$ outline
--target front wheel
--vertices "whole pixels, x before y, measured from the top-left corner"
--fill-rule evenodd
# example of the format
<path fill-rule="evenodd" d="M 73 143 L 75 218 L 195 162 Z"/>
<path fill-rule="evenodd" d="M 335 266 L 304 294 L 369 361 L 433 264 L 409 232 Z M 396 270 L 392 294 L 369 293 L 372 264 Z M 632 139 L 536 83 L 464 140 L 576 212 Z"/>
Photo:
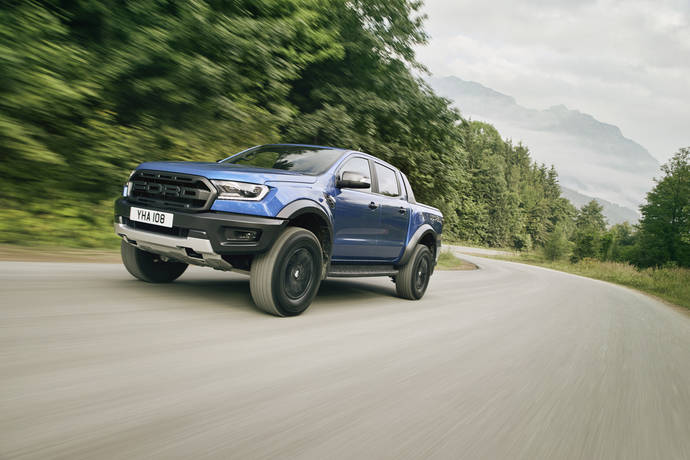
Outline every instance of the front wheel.
<path fill-rule="evenodd" d="M 173 261 L 165 261 L 158 255 L 144 251 L 124 241 L 121 242 L 121 255 L 123 263 L 128 272 L 135 277 L 140 280 L 153 283 L 164 283 L 171 282 L 178 278 L 187 268 L 189 264 Z"/>
<path fill-rule="evenodd" d="M 305 311 L 310 305 L 318 290 L 321 280 L 323 260 L 321 246 L 315 235 L 307 230 L 295 227 L 288 227 L 276 240 L 269 251 L 259 255 L 252 261 L 250 277 L 250 289 L 252 297 L 257 307 L 266 312 L 278 316 L 296 316 Z"/>
<path fill-rule="evenodd" d="M 396 291 L 398 296 L 404 298 L 412 300 L 417 300 L 422 298 L 427 288 L 433 265 L 432 253 L 426 245 L 418 244 L 415 248 L 411 257 L 405 265 L 400 270 L 396 277 Z"/>

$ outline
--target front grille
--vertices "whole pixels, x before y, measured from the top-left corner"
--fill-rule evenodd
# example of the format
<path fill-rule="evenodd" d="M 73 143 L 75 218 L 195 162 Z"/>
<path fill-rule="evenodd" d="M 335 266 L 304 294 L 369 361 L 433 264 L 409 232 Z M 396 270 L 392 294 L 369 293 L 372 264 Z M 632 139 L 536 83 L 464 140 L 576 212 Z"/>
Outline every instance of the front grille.
<path fill-rule="evenodd" d="M 176 227 L 174 226 L 170 228 L 139 222 L 134 221 L 127 218 L 123 217 L 123 223 L 128 226 L 135 229 L 171 236 L 186 238 L 188 235 L 189 230 L 185 228 Z"/>
<path fill-rule="evenodd" d="M 129 201 L 164 209 L 195 211 L 202 211 L 209 208 L 216 194 L 215 189 L 206 178 L 198 176 L 184 174 L 145 170 L 137 170 L 131 177 L 130 182 Z"/>

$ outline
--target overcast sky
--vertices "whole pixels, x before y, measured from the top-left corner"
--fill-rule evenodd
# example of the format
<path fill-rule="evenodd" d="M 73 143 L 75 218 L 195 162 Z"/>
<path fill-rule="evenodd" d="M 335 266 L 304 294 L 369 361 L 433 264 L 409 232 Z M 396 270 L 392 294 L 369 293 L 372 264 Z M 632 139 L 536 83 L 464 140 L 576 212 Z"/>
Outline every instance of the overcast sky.
<path fill-rule="evenodd" d="M 590 114 L 599 120 L 620 127 L 624 135 L 643 145 L 660 161 L 666 161 L 679 147 L 690 146 L 690 0 L 623 0 L 619 1 L 561 0 L 425 0 L 426 28 L 431 37 L 429 44 L 417 50 L 417 58 L 436 76 L 453 75 L 479 83 L 516 98 L 518 103 L 529 108 L 543 109 L 559 103 Z"/>

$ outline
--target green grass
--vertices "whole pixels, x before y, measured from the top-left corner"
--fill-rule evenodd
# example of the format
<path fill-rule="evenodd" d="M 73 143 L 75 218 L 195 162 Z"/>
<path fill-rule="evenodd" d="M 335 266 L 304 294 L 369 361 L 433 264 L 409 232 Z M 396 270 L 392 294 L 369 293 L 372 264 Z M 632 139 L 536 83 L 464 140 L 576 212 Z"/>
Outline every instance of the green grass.
<path fill-rule="evenodd" d="M 630 264 L 618 262 L 607 262 L 590 259 L 586 259 L 576 263 L 572 263 L 565 261 L 548 261 L 540 254 L 536 252 L 524 253 L 514 257 L 508 256 L 491 256 L 500 259 L 527 263 L 622 285 L 634 288 L 656 296 L 671 303 L 690 309 L 690 269 L 675 267 L 638 269 Z"/>
<path fill-rule="evenodd" d="M 442 251 L 439 257 L 437 265 L 437 269 L 442 270 L 472 270 L 478 268 L 473 264 L 457 257 L 449 251 Z"/>
<path fill-rule="evenodd" d="M 48 246 L 44 245 L 36 246 L 25 246 L 0 244 L 0 261 L 23 261 L 46 262 L 88 262 L 111 263 L 120 263 L 121 260 L 119 251 L 115 249 L 90 249 L 73 248 L 62 246 Z"/>
<path fill-rule="evenodd" d="M 459 246 L 472 248 L 487 249 L 509 252 L 514 252 L 517 250 L 511 247 L 497 246 L 491 246 L 472 241 L 462 240 L 451 237 L 446 237 L 444 234 L 443 241 L 443 246 Z"/>
<path fill-rule="evenodd" d="M 72 198 L 53 199 L 55 200 L 28 203 L 23 207 L 15 206 L 1 207 L 8 203 L 0 199 L 0 244 L 43 247 L 97 248 L 118 249 L 121 239 L 116 236 L 113 227 L 113 200 L 107 200 L 92 202 L 85 198 L 81 203 Z"/>

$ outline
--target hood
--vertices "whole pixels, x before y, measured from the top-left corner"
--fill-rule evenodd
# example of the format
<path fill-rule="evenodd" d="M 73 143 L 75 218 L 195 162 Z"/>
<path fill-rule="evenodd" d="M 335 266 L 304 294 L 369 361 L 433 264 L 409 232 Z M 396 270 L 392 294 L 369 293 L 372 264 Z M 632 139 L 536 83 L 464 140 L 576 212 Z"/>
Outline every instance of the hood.
<path fill-rule="evenodd" d="M 269 182 L 316 183 L 317 177 L 290 171 L 275 169 L 270 169 L 227 163 L 203 162 L 181 162 L 148 162 L 140 164 L 137 169 L 145 169 L 188 174 L 203 176 L 209 179 L 228 180 L 263 184 Z"/>

